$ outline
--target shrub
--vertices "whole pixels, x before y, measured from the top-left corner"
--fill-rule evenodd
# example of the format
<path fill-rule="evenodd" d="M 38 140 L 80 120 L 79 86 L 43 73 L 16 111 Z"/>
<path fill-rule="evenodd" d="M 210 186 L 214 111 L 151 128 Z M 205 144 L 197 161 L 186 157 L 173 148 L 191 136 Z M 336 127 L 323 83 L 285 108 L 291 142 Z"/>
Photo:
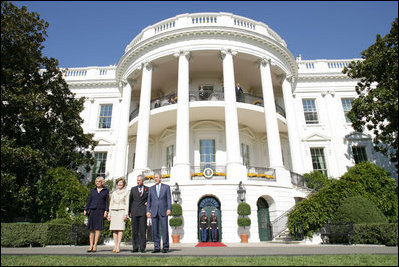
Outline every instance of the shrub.
<path fill-rule="evenodd" d="M 330 181 L 328 179 L 322 172 L 318 171 L 314 171 L 310 173 L 307 173 L 303 175 L 305 183 L 307 187 L 316 191 L 317 191 L 320 189 Z"/>
<path fill-rule="evenodd" d="M 72 220 L 67 218 L 58 218 L 51 220 L 46 223 L 55 224 L 72 224 Z"/>
<path fill-rule="evenodd" d="M 171 218 L 169 221 L 169 223 L 171 227 L 177 227 L 181 226 L 183 222 L 182 219 L 183 218 L 179 218 L 173 217 L 175 218 Z"/>
<path fill-rule="evenodd" d="M 128 218 L 125 222 L 125 229 L 123 232 L 122 241 L 125 242 L 131 241 L 132 237 L 132 226 L 131 219 Z M 104 225 L 104 229 L 102 232 L 102 238 L 111 238 L 113 237 L 112 232 L 110 229 L 109 231 L 110 223 L 108 220 L 105 220 Z"/>
<path fill-rule="evenodd" d="M 340 179 L 353 183 L 359 184 L 364 190 L 364 192 L 361 196 L 374 202 L 379 209 L 380 209 L 390 222 L 397 222 L 398 218 L 398 201 L 397 186 L 395 180 L 391 178 L 386 170 L 370 162 L 361 162 L 348 170 Z"/>
<path fill-rule="evenodd" d="M 398 224 L 394 223 L 378 223 L 374 224 L 354 224 L 354 236 L 352 240 L 353 244 L 383 244 L 389 246 L 398 246 Z"/>
<path fill-rule="evenodd" d="M 242 216 L 250 215 L 251 213 L 251 209 L 249 204 L 245 203 L 241 203 L 238 205 L 237 212 L 238 214 Z"/>
<path fill-rule="evenodd" d="M 246 228 L 244 227 L 246 227 L 251 225 L 251 221 L 250 218 L 238 218 L 237 221 L 238 226 Z"/>
<path fill-rule="evenodd" d="M 351 168 L 338 180 L 333 179 L 323 186 L 320 190 L 299 203 L 289 212 L 287 225 L 290 230 L 290 233 L 293 237 L 303 230 L 305 236 L 312 237 L 314 232 L 319 230 L 325 224 L 332 220 L 337 210 L 346 198 L 357 196 L 371 200 L 383 213 L 387 218 L 389 222 L 396 222 L 398 217 L 398 197 L 396 191 L 396 184 L 394 179 L 390 178 L 385 170 L 369 162 L 364 162 L 358 164 Z M 298 227 L 298 222 L 302 222 L 302 228 Z"/>
<path fill-rule="evenodd" d="M 172 216 L 181 216 L 182 214 L 182 208 L 180 204 L 174 203 L 176 204 L 172 204 L 172 208 L 171 213 Z"/>
<path fill-rule="evenodd" d="M 355 224 L 364 223 L 388 223 L 387 219 L 384 215 L 373 202 L 367 199 L 360 197 L 351 197 L 344 200 L 342 204 L 337 210 L 333 218 L 333 223 L 347 223 L 351 222 Z"/>
<path fill-rule="evenodd" d="M 68 218 L 70 215 L 66 208 L 71 212 L 77 213 L 82 212 L 87 200 L 89 193 L 89 189 L 81 184 L 78 179 L 78 174 L 74 171 L 61 167 L 57 168 L 48 170 L 44 176 L 37 181 L 38 197 L 39 201 L 38 210 L 42 219 L 46 221 L 52 218 L 58 218 L 63 217 Z"/>

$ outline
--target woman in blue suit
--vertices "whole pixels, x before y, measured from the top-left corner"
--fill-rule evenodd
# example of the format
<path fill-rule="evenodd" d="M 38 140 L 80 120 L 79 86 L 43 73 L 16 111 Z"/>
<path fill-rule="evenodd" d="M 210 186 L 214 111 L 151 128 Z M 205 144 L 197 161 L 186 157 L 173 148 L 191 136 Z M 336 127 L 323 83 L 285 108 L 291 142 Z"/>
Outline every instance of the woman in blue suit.
<path fill-rule="evenodd" d="M 87 252 L 97 252 L 97 245 L 101 232 L 104 228 L 104 219 L 107 217 L 109 209 L 109 190 L 104 187 L 105 181 L 103 177 L 97 177 L 95 181 L 96 188 L 91 190 L 88 201 L 85 207 L 84 211 L 84 215 L 88 214 L 89 218 L 87 228 L 91 231 L 89 236 L 90 240 L 90 247 Z"/>

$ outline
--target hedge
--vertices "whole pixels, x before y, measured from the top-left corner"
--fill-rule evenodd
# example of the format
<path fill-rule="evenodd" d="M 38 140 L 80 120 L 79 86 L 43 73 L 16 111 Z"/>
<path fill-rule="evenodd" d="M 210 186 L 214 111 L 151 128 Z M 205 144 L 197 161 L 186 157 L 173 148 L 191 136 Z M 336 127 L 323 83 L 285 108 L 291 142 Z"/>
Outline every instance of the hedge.
<path fill-rule="evenodd" d="M 55 245 L 88 244 L 88 231 L 86 230 L 84 225 L 80 226 L 69 224 L 38 223 L 29 223 L 25 224 L 15 223 L 1 223 L 1 247 L 18 247 Z"/>
<path fill-rule="evenodd" d="M 352 239 L 352 244 L 378 244 L 390 246 L 398 246 L 398 224 L 394 223 L 376 223 L 372 224 L 354 224 L 354 235 Z"/>

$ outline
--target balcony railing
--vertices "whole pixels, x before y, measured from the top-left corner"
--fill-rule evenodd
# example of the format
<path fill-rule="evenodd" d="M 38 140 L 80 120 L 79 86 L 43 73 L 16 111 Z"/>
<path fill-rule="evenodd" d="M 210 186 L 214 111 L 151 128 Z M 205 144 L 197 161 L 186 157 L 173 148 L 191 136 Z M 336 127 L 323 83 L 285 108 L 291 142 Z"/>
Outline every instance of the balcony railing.
<path fill-rule="evenodd" d="M 207 167 L 205 166 L 191 166 L 191 179 L 194 180 L 215 179 L 213 178 L 222 179 L 226 179 L 226 166 L 213 166 L 209 167 L 213 170 L 213 174 L 212 178 L 205 178 L 204 169 Z"/>
<path fill-rule="evenodd" d="M 249 179 L 254 180 L 259 180 L 257 179 L 272 181 L 276 181 L 275 169 L 271 168 L 259 167 L 248 166 L 247 168 L 248 172 L 247 175 Z"/>
<path fill-rule="evenodd" d="M 189 102 L 202 101 L 224 101 L 224 92 L 220 91 L 215 91 L 210 93 L 206 93 L 201 96 L 198 90 L 189 90 Z M 157 98 L 151 101 L 150 107 L 153 109 L 177 103 L 178 99 L 176 93 L 171 94 Z M 237 97 L 237 102 L 246 103 L 263 107 L 263 98 L 258 96 L 251 95 L 251 94 L 244 93 Z M 285 111 L 282 107 L 275 103 L 276 108 L 276 112 L 285 117 L 286 117 Z M 133 120 L 134 118 L 138 116 L 139 109 L 137 108 L 132 111 L 129 117 L 129 121 Z"/>
<path fill-rule="evenodd" d="M 145 181 L 153 181 L 154 179 L 154 174 L 156 173 L 160 173 L 162 177 L 162 179 L 169 179 L 170 177 L 170 168 L 166 167 L 164 168 L 158 169 L 154 169 L 148 170 L 143 172 L 144 178 L 145 176 Z"/>
<path fill-rule="evenodd" d="M 221 12 L 219 13 L 204 13 L 184 14 L 161 21 L 153 25 L 147 27 L 130 42 L 125 49 L 126 52 L 136 45 L 148 39 L 160 34 L 171 31 L 185 29 L 191 29 L 197 27 L 220 27 L 221 29 L 232 28 L 239 30 L 245 29 L 244 30 L 268 37 L 275 40 L 282 46 L 287 47 L 286 42 L 275 32 L 265 24 L 245 17 L 235 15 L 230 13 Z"/>

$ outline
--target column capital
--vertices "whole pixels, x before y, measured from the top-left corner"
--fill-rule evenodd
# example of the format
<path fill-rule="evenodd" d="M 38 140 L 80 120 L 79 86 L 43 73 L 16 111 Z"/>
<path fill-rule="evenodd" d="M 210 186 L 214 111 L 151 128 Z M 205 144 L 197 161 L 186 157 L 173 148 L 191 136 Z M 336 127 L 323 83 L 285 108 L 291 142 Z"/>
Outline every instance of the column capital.
<path fill-rule="evenodd" d="M 220 50 L 219 57 L 219 58 L 223 60 L 227 54 L 231 54 L 232 56 L 236 56 L 238 52 L 232 49 L 228 48 L 223 48 Z"/>
<path fill-rule="evenodd" d="M 144 71 L 144 68 L 148 70 L 148 71 L 153 70 L 154 70 L 158 67 L 151 61 L 146 61 L 142 63 L 141 62 L 141 66 Z"/>
<path fill-rule="evenodd" d="M 174 52 L 173 56 L 177 58 L 178 58 L 182 55 L 183 55 L 189 60 L 191 57 L 191 51 L 189 50 L 179 50 L 181 51 Z"/>
<path fill-rule="evenodd" d="M 271 58 L 263 57 L 261 58 L 259 58 L 255 63 L 256 66 L 260 67 L 262 64 L 262 66 L 266 66 L 267 64 L 271 65 Z"/>

